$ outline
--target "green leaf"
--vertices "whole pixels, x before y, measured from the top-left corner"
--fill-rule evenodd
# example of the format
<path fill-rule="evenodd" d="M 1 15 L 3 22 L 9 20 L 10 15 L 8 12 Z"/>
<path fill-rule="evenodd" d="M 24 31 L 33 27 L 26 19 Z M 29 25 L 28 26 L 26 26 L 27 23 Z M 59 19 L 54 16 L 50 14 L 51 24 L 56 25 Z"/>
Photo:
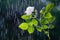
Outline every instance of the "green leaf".
<path fill-rule="evenodd" d="M 43 25 L 44 29 L 47 29 L 49 27 L 47 25 Z"/>
<path fill-rule="evenodd" d="M 23 30 L 27 30 L 28 28 L 28 24 L 27 23 L 23 23 L 19 25 L 19 28 Z"/>
<path fill-rule="evenodd" d="M 28 33 L 31 34 L 34 32 L 34 27 L 31 27 L 31 25 L 28 29 Z"/>
<path fill-rule="evenodd" d="M 33 18 L 32 17 L 32 15 L 24 15 L 20 17 L 25 20 Z"/>
<path fill-rule="evenodd" d="M 49 23 L 52 23 L 55 19 L 55 17 L 52 17 L 48 19 Z"/>
<path fill-rule="evenodd" d="M 48 28 L 51 29 L 56 28 L 54 27 L 56 26 L 52 25 Z"/>
<path fill-rule="evenodd" d="M 49 27 L 47 25 L 43 25 L 42 24 L 41 29 L 47 29 Z"/>
<path fill-rule="evenodd" d="M 32 19 L 32 21 L 35 27 L 36 26 L 38 25 L 38 21 L 36 19 Z"/>
<path fill-rule="evenodd" d="M 33 26 L 33 22 L 29 22 L 29 26 Z"/>
<path fill-rule="evenodd" d="M 43 24 L 49 24 L 49 21 L 45 19 L 44 19 L 40 21 L 42 25 Z"/>
<path fill-rule="evenodd" d="M 54 5 L 55 4 L 51 3 L 46 6 L 46 10 L 47 12 L 51 10 L 54 6 Z"/>
<path fill-rule="evenodd" d="M 44 18 L 51 18 L 52 16 L 50 12 L 49 12 L 45 14 Z"/>
<path fill-rule="evenodd" d="M 38 30 L 36 31 L 42 32 L 42 28 L 40 27 L 35 28 Z"/>
<path fill-rule="evenodd" d="M 44 31 L 44 32 L 48 37 L 49 35 L 49 31 Z"/>

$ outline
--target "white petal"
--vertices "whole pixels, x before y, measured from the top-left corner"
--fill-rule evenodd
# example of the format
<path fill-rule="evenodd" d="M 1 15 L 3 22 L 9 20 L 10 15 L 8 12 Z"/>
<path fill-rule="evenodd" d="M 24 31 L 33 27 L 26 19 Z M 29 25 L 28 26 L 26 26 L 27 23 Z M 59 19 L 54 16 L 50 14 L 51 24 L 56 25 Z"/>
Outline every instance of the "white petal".
<path fill-rule="evenodd" d="M 26 15 L 31 15 L 34 10 L 34 7 L 29 6 L 28 8 L 27 6 L 26 12 L 25 10 Z"/>

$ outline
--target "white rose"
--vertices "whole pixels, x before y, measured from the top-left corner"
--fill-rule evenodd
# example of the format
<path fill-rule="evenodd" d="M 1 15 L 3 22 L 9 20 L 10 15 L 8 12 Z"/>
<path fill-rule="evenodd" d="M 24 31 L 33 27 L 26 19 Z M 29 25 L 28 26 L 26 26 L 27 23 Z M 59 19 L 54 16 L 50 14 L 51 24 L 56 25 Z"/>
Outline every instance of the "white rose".
<path fill-rule="evenodd" d="M 25 10 L 26 15 L 31 15 L 34 10 L 34 7 L 29 6 L 28 8 L 27 6 L 26 12 Z"/>

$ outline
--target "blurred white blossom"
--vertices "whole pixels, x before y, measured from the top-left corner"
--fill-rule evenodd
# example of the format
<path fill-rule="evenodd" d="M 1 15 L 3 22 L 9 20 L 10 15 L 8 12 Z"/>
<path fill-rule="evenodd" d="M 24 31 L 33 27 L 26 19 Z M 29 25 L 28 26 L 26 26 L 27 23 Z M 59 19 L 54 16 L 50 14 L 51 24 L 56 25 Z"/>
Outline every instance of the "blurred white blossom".
<path fill-rule="evenodd" d="M 26 15 L 31 15 L 34 10 L 34 7 L 29 6 L 28 8 L 27 6 L 26 12 L 25 10 Z"/>

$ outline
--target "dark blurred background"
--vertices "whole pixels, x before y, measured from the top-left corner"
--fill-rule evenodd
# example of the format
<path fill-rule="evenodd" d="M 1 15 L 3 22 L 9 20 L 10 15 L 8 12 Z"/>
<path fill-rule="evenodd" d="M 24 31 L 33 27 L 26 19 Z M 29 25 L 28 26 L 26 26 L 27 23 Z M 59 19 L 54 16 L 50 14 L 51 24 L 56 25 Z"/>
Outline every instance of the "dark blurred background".
<path fill-rule="evenodd" d="M 29 35 L 27 31 L 22 31 L 22 30 L 18 28 L 18 26 L 23 20 L 20 18 L 21 16 L 24 12 L 28 6 L 34 6 L 36 10 L 37 8 L 38 12 L 38 14 L 41 9 L 42 8 L 46 6 L 47 4 L 51 2 L 55 4 L 55 6 L 52 11 L 51 10 L 52 15 L 56 17 L 56 19 L 54 23 L 55 24 L 55 28 L 51 30 L 50 29 L 50 34 L 51 40 L 60 40 L 60 0 L 46 0 L 48 1 L 44 0 L 0 0 L 0 40 L 48 40 L 48 37 L 43 33 L 41 33 L 35 30 L 35 32 L 31 35 Z"/>

